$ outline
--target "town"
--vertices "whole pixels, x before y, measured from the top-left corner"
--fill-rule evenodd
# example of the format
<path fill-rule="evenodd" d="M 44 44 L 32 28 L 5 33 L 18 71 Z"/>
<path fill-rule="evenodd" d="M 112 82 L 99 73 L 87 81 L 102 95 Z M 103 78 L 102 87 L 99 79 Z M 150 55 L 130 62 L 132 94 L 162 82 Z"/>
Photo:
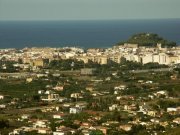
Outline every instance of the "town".
<path fill-rule="evenodd" d="M 180 54 L 180 46 L 166 46 L 160 42 L 154 42 L 153 46 L 144 46 L 139 43 L 132 43 L 124 42 L 109 48 L 91 48 L 85 49 L 77 47 L 68 47 L 54 48 L 46 47 L 40 48 L 36 47 L 19 49 L 9 48 L 11 49 L 0 49 L 0 134 L 5 135 L 33 135 L 37 134 L 68 135 L 126 135 L 176 135 L 180 133 Z M 143 34 L 147 38 L 152 36 L 149 34 Z M 140 38 L 136 35 L 138 37 L 132 37 L 135 39 Z"/>

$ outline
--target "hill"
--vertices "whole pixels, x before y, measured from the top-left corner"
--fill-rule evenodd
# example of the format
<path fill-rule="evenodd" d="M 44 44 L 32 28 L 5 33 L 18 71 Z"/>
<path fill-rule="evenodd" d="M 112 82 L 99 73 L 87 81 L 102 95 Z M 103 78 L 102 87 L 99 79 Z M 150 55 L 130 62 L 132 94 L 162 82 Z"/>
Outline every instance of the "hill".
<path fill-rule="evenodd" d="M 117 45 L 121 45 L 125 43 L 139 44 L 137 45 L 142 46 L 155 46 L 158 44 L 156 43 L 161 43 L 162 45 L 162 47 L 172 47 L 176 46 L 176 43 L 174 42 L 169 41 L 161 37 L 157 34 L 149 33 L 138 33 L 140 34 L 136 34 L 131 37 L 126 41 L 118 43 Z"/>

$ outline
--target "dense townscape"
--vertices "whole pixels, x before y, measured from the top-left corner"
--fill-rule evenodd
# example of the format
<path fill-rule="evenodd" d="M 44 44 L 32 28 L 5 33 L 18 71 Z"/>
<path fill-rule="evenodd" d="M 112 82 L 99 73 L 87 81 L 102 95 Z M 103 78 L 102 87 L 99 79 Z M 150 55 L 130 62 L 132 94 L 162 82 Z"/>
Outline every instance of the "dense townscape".
<path fill-rule="evenodd" d="M 180 134 L 180 51 L 180 47 L 174 44 L 160 38 L 155 34 L 144 34 L 135 35 L 126 42 L 119 43 L 111 48 L 92 48 L 84 49 L 77 47 L 49 48 L 50 47 L 39 48 L 35 47 L 31 48 L 15 49 L 0 49 L 0 134 L 19 135 L 51 134 L 56 135 L 121 135 L 176 135 Z"/>

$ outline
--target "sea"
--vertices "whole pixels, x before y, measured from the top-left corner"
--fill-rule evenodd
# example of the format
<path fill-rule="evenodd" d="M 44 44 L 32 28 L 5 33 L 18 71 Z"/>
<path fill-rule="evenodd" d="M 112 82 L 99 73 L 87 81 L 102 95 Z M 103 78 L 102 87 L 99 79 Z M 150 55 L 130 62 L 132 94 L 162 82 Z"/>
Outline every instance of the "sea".
<path fill-rule="evenodd" d="M 176 42 L 178 44 L 180 44 L 180 19 L 148 19 L 142 20 L 100 20 L 99 21 L 95 20 L 87 21 L 88 20 L 80 21 L 0 21 L 0 48 L 13 48 L 36 47 L 70 47 L 93 48 L 104 48 L 111 47 L 115 45 L 119 42 L 125 41 L 131 36 L 138 33 L 155 33 L 168 40 Z"/>

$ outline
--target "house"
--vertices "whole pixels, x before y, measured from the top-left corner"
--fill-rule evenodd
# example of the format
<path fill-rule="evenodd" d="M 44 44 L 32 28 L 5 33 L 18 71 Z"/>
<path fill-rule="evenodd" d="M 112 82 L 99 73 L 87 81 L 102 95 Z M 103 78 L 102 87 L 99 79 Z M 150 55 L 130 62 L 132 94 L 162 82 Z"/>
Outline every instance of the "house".
<path fill-rule="evenodd" d="M 100 126 L 96 126 L 95 129 L 102 131 L 104 135 L 108 134 L 107 133 L 108 128 L 106 127 Z"/>
<path fill-rule="evenodd" d="M 120 94 L 120 92 L 116 90 L 114 92 L 115 95 Z"/>
<path fill-rule="evenodd" d="M 21 120 L 22 118 L 24 120 L 29 118 L 29 114 L 24 114 L 21 116 Z"/>
<path fill-rule="evenodd" d="M 154 96 L 152 95 L 148 95 L 148 98 L 153 99 L 154 99 Z"/>
<path fill-rule="evenodd" d="M 45 91 L 43 90 L 38 90 L 38 94 L 44 94 Z"/>
<path fill-rule="evenodd" d="M 45 108 L 41 109 L 42 112 L 50 112 L 54 111 L 54 108 L 50 107 Z"/>
<path fill-rule="evenodd" d="M 124 105 L 124 110 L 129 110 L 134 111 L 132 110 L 137 110 L 137 106 L 134 104 L 130 104 L 132 105 Z"/>
<path fill-rule="evenodd" d="M 53 77 L 60 77 L 60 74 L 56 73 L 52 74 Z"/>
<path fill-rule="evenodd" d="M 36 74 L 37 78 L 45 77 L 49 77 L 48 76 L 47 74 Z"/>
<path fill-rule="evenodd" d="M 149 111 L 148 110 L 147 115 L 154 117 L 156 116 L 157 112 L 158 111 Z"/>
<path fill-rule="evenodd" d="M 26 78 L 26 82 L 29 83 L 33 81 L 33 78 Z"/>
<path fill-rule="evenodd" d="M 72 98 L 81 98 L 82 97 L 81 93 L 73 93 L 69 96 Z"/>
<path fill-rule="evenodd" d="M 88 129 L 93 125 L 91 123 L 87 122 L 83 122 L 82 124 L 81 122 L 80 128 L 83 129 Z"/>
<path fill-rule="evenodd" d="M 76 130 L 68 127 L 62 126 L 61 126 L 57 128 L 55 132 L 53 132 L 53 135 L 65 135 L 72 134 L 76 133 Z"/>
<path fill-rule="evenodd" d="M 63 97 L 59 97 L 59 102 L 63 102 L 67 100 L 67 98 Z"/>
<path fill-rule="evenodd" d="M 2 109 L 6 108 L 6 105 L 2 104 L 0 106 L 1 110 Z"/>
<path fill-rule="evenodd" d="M 159 124 L 164 127 L 167 127 L 169 125 L 167 121 L 163 121 L 165 122 L 160 122 Z"/>
<path fill-rule="evenodd" d="M 167 97 L 168 95 L 167 91 L 159 91 L 153 94 L 158 97 L 163 97 L 161 96 Z"/>
<path fill-rule="evenodd" d="M 0 99 L 4 99 L 4 96 L 2 95 L 0 95 Z"/>
<path fill-rule="evenodd" d="M 176 118 L 173 120 L 173 123 L 180 124 L 180 117 Z"/>
<path fill-rule="evenodd" d="M 59 99 L 59 94 L 49 94 L 48 97 L 48 99 L 57 100 Z"/>
<path fill-rule="evenodd" d="M 59 99 L 59 94 L 55 94 L 51 93 L 53 94 L 49 94 L 45 96 L 42 96 L 41 99 L 43 101 L 58 101 Z"/>
<path fill-rule="evenodd" d="M 69 111 L 70 114 L 74 114 L 82 112 L 80 111 L 82 110 L 76 107 L 71 107 Z"/>
<path fill-rule="evenodd" d="M 128 125 L 121 125 L 120 124 L 119 129 L 121 129 L 125 131 L 130 131 L 132 129 L 132 125 L 126 124 Z"/>
<path fill-rule="evenodd" d="M 51 90 L 47 90 L 46 89 L 45 94 L 47 94 L 47 95 L 52 93 L 52 91 Z"/>
<path fill-rule="evenodd" d="M 87 107 L 87 103 L 85 102 L 79 102 L 77 103 L 76 103 L 75 107 L 80 108 L 78 109 L 82 110 Z"/>
<path fill-rule="evenodd" d="M 131 95 L 126 96 L 125 94 L 125 96 L 121 96 L 120 98 L 126 100 L 135 100 L 135 97 Z"/>
<path fill-rule="evenodd" d="M 121 85 L 114 87 L 114 90 L 125 90 L 126 89 L 126 85 Z"/>
<path fill-rule="evenodd" d="M 175 74 L 169 77 L 173 80 L 175 80 L 179 77 Z"/>
<path fill-rule="evenodd" d="M 67 107 L 68 108 L 74 105 L 73 103 L 65 103 L 64 102 L 63 107 Z"/>
<path fill-rule="evenodd" d="M 100 92 L 96 91 L 93 91 L 92 93 L 91 91 L 91 95 L 95 97 L 99 95 L 97 94 Z"/>
<path fill-rule="evenodd" d="M 60 107 L 59 109 L 59 106 L 56 106 L 55 109 L 57 111 L 59 111 Z"/>
<path fill-rule="evenodd" d="M 61 131 L 55 131 L 54 130 L 53 135 L 65 135 L 65 132 Z"/>
<path fill-rule="evenodd" d="M 54 114 L 53 117 L 55 119 L 63 119 L 64 118 L 64 114 L 60 113 L 62 114 Z"/>
<path fill-rule="evenodd" d="M 140 122 L 139 124 L 145 126 L 143 125 L 147 125 L 147 122 Z"/>
<path fill-rule="evenodd" d="M 180 114 L 180 107 L 169 107 L 168 109 L 167 107 L 167 112 L 173 115 L 178 114 Z"/>
<path fill-rule="evenodd" d="M 82 68 L 81 71 L 81 75 L 93 75 L 94 74 L 96 69 L 92 68 Z"/>
<path fill-rule="evenodd" d="M 93 86 L 88 86 L 87 85 L 86 90 L 91 92 L 92 90 L 93 92 L 94 88 Z"/>
<path fill-rule="evenodd" d="M 117 121 L 108 121 L 104 123 L 102 123 L 103 126 L 107 126 L 118 125 L 120 123 Z"/>
<path fill-rule="evenodd" d="M 169 107 L 168 109 L 167 107 L 167 112 L 176 112 L 177 110 L 177 108 Z"/>
<path fill-rule="evenodd" d="M 144 80 L 138 80 L 138 84 L 139 83 L 143 84 L 144 82 Z"/>
<path fill-rule="evenodd" d="M 38 127 L 42 128 L 46 128 L 48 126 L 49 122 L 48 120 L 38 120 L 34 123 L 33 124 L 34 129 L 35 128 L 40 128 Z"/>
<path fill-rule="evenodd" d="M 45 135 L 50 134 L 52 133 L 52 132 L 50 128 L 38 128 L 35 130 L 37 130 L 39 134 L 47 134 Z"/>
<path fill-rule="evenodd" d="M 149 80 L 144 83 L 148 84 L 152 84 L 154 82 Z"/>
<path fill-rule="evenodd" d="M 24 126 L 17 129 L 14 129 L 13 131 L 8 134 L 10 135 L 14 135 L 23 134 L 27 132 L 35 131 L 35 129 L 31 127 L 28 127 Z"/>
<path fill-rule="evenodd" d="M 116 99 L 116 100 L 120 100 L 122 97 L 121 96 L 117 96 Z"/>
<path fill-rule="evenodd" d="M 161 121 L 160 120 L 156 118 L 153 118 L 149 120 L 152 122 L 157 124 Z"/>
<path fill-rule="evenodd" d="M 64 90 L 64 86 L 55 86 L 53 89 L 57 91 L 63 91 Z"/>
<path fill-rule="evenodd" d="M 48 62 L 48 60 L 47 59 L 37 58 L 39 59 L 34 59 L 32 62 L 33 65 L 32 66 L 40 67 L 44 67 Z"/>
<path fill-rule="evenodd" d="M 16 129 L 14 129 L 13 132 L 10 132 L 9 135 L 19 135 L 20 133 L 20 132 L 24 131 L 20 128 Z"/>
<path fill-rule="evenodd" d="M 74 119 L 73 124 L 78 125 L 80 125 L 82 122 L 79 120 L 75 120 Z"/>
<path fill-rule="evenodd" d="M 52 85 L 46 85 L 46 88 L 49 89 L 53 87 Z"/>
<path fill-rule="evenodd" d="M 113 111 L 117 109 L 118 105 L 119 104 L 114 104 L 110 106 L 109 107 L 109 111 Z"/>
<path fill-rule="evenodd" d="M 110 81 L 111 79 L 111 77 L 107 77 L 106 79 L 105 77 L 105 81 Z"/>
<path fill-rule="evenodd" d="M 83 135 L 90 135 L 92 131 L 88 129 L 84 129 L 81 131 Z"/>

